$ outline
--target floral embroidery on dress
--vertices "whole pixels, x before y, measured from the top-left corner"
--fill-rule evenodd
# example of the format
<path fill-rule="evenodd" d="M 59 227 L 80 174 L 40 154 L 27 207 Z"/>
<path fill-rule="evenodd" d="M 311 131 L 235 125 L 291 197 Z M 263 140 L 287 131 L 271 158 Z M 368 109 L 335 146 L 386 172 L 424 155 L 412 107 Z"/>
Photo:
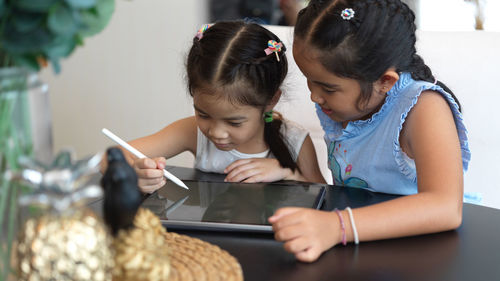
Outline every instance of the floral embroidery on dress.
<path fill-rule="evenodd" d="M 367 182 L 359 178 L 355 177 L 350 177 L 344 180 L 342 176 L 340 163 L 338 163 L 336 155 L 340 157 L 346 166 L 344 170 L 344 176 L 350 176 L 353 168 L 352 164 L 348 163 L 347 158 L 347 151 L 346 147 L 342 152 L 341 144 L 334 141 L 332 141 L 329 146 L 328 151 L 328 165 L 333 174 L 334 185 L 346 186 L 362 188 L 368 188 L 369 186 Z"/>
<path fill-rule="evenodd" d="M 347 158 L 346 153 L 347 155 L 347 149 L 344 149 L 343 152 L 343 156 L 342 153 L 339 154 L 344 163 L 345 165 L 346 163 L 345 174 L 346 175 L 350 175 L 352 170 L 352 165 L 349 163 L 347 163 Z M 341 143 L 338 143 L 338 148 L 337 146 L 336 148 L 334 143 L 335 151 L 335 152 L 339 153 L 339 149 L 341 149 Z"/>

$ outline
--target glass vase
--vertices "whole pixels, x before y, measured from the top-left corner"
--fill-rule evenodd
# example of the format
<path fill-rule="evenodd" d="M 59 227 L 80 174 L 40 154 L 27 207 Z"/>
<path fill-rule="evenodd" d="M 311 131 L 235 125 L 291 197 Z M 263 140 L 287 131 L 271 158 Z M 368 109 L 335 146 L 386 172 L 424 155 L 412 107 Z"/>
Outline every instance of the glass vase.
<path fill-rule="evenodd" d="M 23 156 L 31 158 L 35 157 L 43 161 L 49 161 L 52 154 L 52 139 L 51 118 L 48 94 L 48 87 L 38 79 L 38 74 L 19 68 L 0 68 L 0 225 L 1 229 L 0 236 L 0 280 L 6 280 L 11 270 L 11 260 L 12 246 L 17 229 L 18 213 L 17 199 L 20 194 L 29 192 L 29 188 L 18 182 L 10 181 L 7 176 L 8 172 L 17 172 L 20 168 L 19 159 Z"/>

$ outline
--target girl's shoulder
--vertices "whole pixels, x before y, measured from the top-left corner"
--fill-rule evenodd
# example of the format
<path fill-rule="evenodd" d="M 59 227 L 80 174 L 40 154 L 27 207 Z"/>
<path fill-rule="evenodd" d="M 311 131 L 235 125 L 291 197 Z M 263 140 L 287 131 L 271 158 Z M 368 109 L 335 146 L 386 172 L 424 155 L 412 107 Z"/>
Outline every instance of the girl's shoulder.
<path fill-rule="evenodd" d="M 447 134 L 444 132 L 457 132 L 450 135 L 451 140 L 456 139 L 453 135 L 458 136 L 458 140 L 462 154 L 463 170 L 467 170 L 470 159 L 470 150 L 468 146 L 468 141 L 467 130 L 464 123 L 462 115 L 456 102 L 453 97 L 449 94 L 440 88 L 430 88 L 420 92 L 414 104 L 409 111 L 401 127 L 400 138 L 400 145 L 403 151 L 409 156 L 413 158 L 412 143 L 421 143 L 428 139 L 433 139 L 434 142 L 437 136 L 441 137 Z"/>
<path fill-rule="evenodd" d="M 285 118 L 281 118 L 282 124 L 281 128 L 280 129 L 283 135 L 291 135 L 289 134 L 298 135 L 306 135 L 310 132 L 301 125 L 294 121 Z"/>

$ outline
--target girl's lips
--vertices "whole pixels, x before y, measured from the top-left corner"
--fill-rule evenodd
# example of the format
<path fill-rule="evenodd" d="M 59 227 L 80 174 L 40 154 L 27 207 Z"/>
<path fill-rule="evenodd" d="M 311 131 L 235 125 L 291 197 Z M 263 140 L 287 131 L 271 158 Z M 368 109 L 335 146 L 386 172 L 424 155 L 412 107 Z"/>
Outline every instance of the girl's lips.
<path fill-rule="evenodd" d="M 226 149 L 230 147 L 230 144 L 229 143 L 223 144 L 218 143 L 214 143 L 217 148 L 219 148 Z"/>
<path fill-rule="evenodd" d="M 332 113 L 332 110 L 324 109 L 326 108 L 321 108 L 324 113 L 328 115 Z"/>

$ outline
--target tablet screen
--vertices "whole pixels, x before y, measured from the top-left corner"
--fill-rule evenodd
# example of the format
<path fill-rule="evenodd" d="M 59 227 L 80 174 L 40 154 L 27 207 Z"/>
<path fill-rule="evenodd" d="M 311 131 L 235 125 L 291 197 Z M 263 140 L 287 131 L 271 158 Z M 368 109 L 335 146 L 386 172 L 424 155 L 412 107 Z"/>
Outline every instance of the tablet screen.
<path fill-rule="evenodd" d="M 166 185 L 150 196 L 143 202 L 143 206 L 152 210 L 168 228 L 190 228 L 220 230 L 237 230 L 272 231 L 271 227 L 267 220 L 279 208 L 289 206 L 312 208 L 319 209 L 324 198 L 325 186 L 306 183 L 287 184 L 271 183 L 256 183 L 252 184 L 196 181 L 185 180 L 184 183 L 188 186 L 189 190 L 181 188 L 170 181 Z"/>

